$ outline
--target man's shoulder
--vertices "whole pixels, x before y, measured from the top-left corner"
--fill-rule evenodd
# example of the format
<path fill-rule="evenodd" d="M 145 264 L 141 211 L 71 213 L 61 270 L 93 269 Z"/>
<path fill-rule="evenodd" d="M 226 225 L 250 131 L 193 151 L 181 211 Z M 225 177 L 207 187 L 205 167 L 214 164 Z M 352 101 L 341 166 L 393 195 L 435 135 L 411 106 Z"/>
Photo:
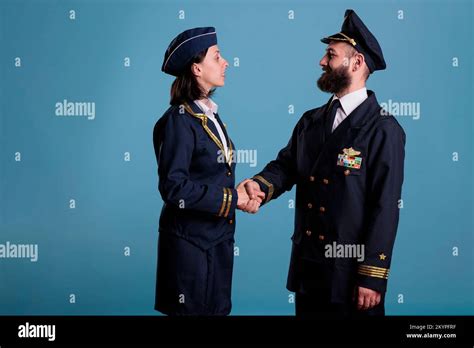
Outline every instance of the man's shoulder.
<path fill-rule="evenodd" d="M 324 112 L 326 105 L 327 104 L 324 104 L 320 106 L 306 111 L 304 112 L 303 116 L 308 115 L 308 116 L 317 115 Z"/>
<path fill-rule="evenodd" d="M 324 114 L 325 106 L 326 104 L 323 105 L 312 109 L 310 109 L 304 112 L 300 119 L 300 122 L 305 122 L 305 123 L 309 121 L 314 122 Z"/>
<path fill-rule="evenodd" d="M 376 132 L 387 132 L 397 134 L 401 134 L 405 137 L 405 133 L 403 128 L 398 121 L 394 116 L 386 112 L 381 108 L 376 118 L 374 123 L 374 127 Z"/>
<path fill-rule="evenodd" d="M 377 132 L 390 132 L 394 134 L 401 134 L 405 136 L 404 130 L 396 118 L 381 106 L 376 97 L 374 92 L 368 89 L 369 101 L 369 108 L 373 116 L 369 118 L 374 121 L 368 123 L 371 123 L 373 128 Z"/>

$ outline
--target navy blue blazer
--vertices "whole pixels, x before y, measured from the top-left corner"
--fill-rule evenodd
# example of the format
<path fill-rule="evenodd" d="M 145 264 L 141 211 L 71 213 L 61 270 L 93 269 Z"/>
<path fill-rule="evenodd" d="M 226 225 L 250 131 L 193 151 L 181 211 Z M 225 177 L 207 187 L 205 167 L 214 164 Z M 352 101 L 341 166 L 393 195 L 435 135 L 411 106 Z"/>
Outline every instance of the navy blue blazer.
<path fill-rule="evenodd" d="M 235 161 L 230 161 L 231 156 L 226 158 L 223 154 L 223 149 L 217 130 L 212 121 L 208 119 L 194 102 L 190 102 L 183 105 L 171 106 L 157 122 L 153 132 L 153 141 L 158 167 L 159 183 L 158 187 L 164 203 L 160 217 L 159 231 L 165 233 L 171 233 L 185 239 L 200 248 L 206 250 L 225 240 L 233 238 L 235 227 L 235 211 L 237 203 L 237 193 L 235 189 Z M 230 139 L 220 118 L 216 115 L 218 121 L 225 135 L 229 148 L 233 149 L 234 145 Z"/>
<path fill-rule="evenodd" d="M 381 292 L 385 292 L 399 218 L 399 202 L 404 175 L 405 133 L 393 116 L 383 114 L 373 91 L 368 91 L 368 98 L 360 105 L 326 138 L 324 125 L 326 110 L 329 104 L 305 112 L 295 127 L 289 142 L 278 154 L 277 158 L 269 163 L 254 179 L 266 194 L 266 202 L 276 198 L 296 185 L 296 204 L 293 246 L 287 285 L 289 291 L 300 291 L 303 277 L 308 277 L 301 270 L 301 260 L 311 260 L 321 272 L 316 280 L 320 286 L 329 290 L 333 302 L 348 302 L 355 284 Z M 360 262 L 354 258 L 326 257 L 326 246 L 335 243 L 345 245 L 362 243 L 365 247 L 365 259 Z"/>

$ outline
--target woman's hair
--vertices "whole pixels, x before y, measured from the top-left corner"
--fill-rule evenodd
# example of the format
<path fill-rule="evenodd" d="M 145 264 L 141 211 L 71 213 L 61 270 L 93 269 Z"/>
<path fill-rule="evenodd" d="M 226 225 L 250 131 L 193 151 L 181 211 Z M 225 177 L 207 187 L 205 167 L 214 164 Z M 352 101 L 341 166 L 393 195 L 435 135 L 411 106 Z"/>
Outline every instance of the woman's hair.
<path fill-rule="evenodd" d="M 170 105 L 180 105 L 186 102 L 197 100 L 204 98 L 211 97 L 214 93 L 216 89 L 211 89 L 209 92 L 203 91 L 198 82 L 195 75 L 192 72 L 191 68 L 194 63 L 201 63 L 204 59 L 207 53 L 208 49 L 205 49 L 193 57 L 188 65 L 182 74 L 176 78 L 172 84 L 171 89 L 171 93 Z"/>

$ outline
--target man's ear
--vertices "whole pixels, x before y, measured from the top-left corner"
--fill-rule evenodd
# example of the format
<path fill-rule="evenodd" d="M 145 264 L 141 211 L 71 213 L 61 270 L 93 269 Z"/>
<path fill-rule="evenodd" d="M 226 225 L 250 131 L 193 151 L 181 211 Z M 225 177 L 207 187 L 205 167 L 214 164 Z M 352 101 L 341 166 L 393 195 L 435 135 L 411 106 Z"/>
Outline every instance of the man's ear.
<path fill-rule="evenodd" d="M 364 66 L 365 60 L 365 59 L 364 55 L 360 53 L 356 53 L 354 57 L 354 59 L 353 72 L 354 72 L 360 69 Z"/>
<path fill-rule="evenodd" d="M 191 67 L 191 71 L 196 77 L 200 77 L 202 74 L 201 68 L 200 67 L 197 63 L 193 63 Z"/>

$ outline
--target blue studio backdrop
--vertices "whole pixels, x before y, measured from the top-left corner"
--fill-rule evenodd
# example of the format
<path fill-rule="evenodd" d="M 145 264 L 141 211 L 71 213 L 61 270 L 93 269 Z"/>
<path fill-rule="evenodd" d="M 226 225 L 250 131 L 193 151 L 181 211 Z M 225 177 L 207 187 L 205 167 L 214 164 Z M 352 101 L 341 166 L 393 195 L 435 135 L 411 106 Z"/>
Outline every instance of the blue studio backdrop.
<path fill-rule="evenodd" d="M 292 130 L 304 111 L 325 104 L 330 96 L 317 89 L 316 80 L 321 74 L 319 63 L 326 47 L 319 39 L 340 30 L 345 9 L 353 8 L 379 40 L 387 62 L 387 70 L 374 73 L 366 84 L 376 92 L 380 104 L 395 116 L 407 134 L 405 172 L 399 225 L 389 279 L 386 305 L 387 315 L 474 315 L 473 256 L 473 1 L 251 1 L 243 0 L 221 1 L 117 1 L 1 0 L 0 5 L 0 106 L 0 295 L 0 315 L 159 315 L 154 309 L 158 217 L 163 203 L 157 189 L 157 168 L 152 141 L 153 125 L 168 107 L 171 78 L 160 71 L 165 50 L 171 39 L 185 29 L 200 26 L 216 26 L 221 53 L 229 62 L 225 87 L 218 89 L 214 99 L 241 156 L 237 160 L 237 182 L 258 173 L 288 141 Z M 237 213 L 232 315 L 294 315 L 294 296 L 285 289 L 294 219 L 294 189 L 261 209 L 257 215 Z"/>

